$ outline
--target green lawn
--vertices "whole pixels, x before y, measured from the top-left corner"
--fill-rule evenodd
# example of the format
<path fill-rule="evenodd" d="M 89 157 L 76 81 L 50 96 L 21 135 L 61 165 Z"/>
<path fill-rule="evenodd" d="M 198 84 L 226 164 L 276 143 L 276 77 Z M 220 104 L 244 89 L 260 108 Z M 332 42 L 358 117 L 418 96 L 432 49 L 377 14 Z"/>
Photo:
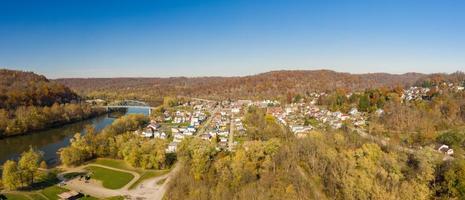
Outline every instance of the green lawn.
<path fill-rule="evenodd" d="M 101 181 L 103 186 L 104 187 L 110 189 L 119 189 L 123 187 L 131 181 L 134 177 L 132 174 L 113 170 L 108 169 L 100 167 L 93 166 L 90 166 L 85 168 L 91 172 L 92 172 L 91 178 L 93 178 Z"/>
<path fill-rule="evenodd" d="M 123 160 L 112 159 L 104 158 L 97 158 L 93 163 L 115 168 L 125 170 L 137 172 L 137 173 L 141 174 L 145 171 L 142 169 L 138 169 L 133 167 L 128 164 Z"/>
<path fill-rule="evenodd" d="M 31 200 L 28 197 L 22 194 L 5 194 L 5 196 L 6 196 L 8 200 Z"/>
<path fill-rule="evenodd" d="M 47 199 L 41 195 L 37 193 L 32 193 L 27 195 L 34 200 L 49 200 Z"/>
<path fill-rule="evenodd" d="M 56 186 L 52 186 L 47 188 L 46 188 L 40 192 L 48 198 L 48 199 L 53 200 L 57 200 L 59 199 L 58 195 L 64 192 L 70 191 L 66 189 Z"/>
<path fill-rule="evenodd" d="M 133 189 L 137 186 L 142 182 L 145 180 L 155 177 L 163 175 L 167 173 L 169 173 L 170 170 L 168 169 L 166 170 L 152 170 L 144 172 L 139 179 L 130 186 L 129 189 Z"/>

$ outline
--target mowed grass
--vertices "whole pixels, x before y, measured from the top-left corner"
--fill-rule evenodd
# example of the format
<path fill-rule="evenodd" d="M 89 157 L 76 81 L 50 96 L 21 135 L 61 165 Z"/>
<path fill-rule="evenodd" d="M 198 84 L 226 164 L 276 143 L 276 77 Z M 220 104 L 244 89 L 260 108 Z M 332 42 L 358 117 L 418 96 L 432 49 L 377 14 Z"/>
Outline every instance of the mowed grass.
<path fill-rule="evenodd" d="M 35 193 L 32 193 L 27 195 L 34 200 L 48 200 L 48 199 L 39 194 Z"/>
<path fill-rule="evenodd" d="M 28 197 L 22 194 L 5 194 L 5 196 L 6 196 L 8 200 L 31 200 Z"/>
<path fill-rule="evenodd" d="M 129 189 L 133 189 L 137 187 L 139 184 L 148 179 L 163 175 L 170 172 L 170 169 L 162 170 L 146 170 L 139 168 L 132 167 L 123 160 L 112 159 L 106 158 L 99 158 L 90 163 L 92 164 L 97 164 L 114 168 L 130 171 L 135 172 L 141 175 L 141 177 L 129 187 Z"/>
<path fill-rule="evenodd" d="M 132 174 L 113 170 L 95 166 L 90 166 L 85 168 L 91 172 L 92 172 L 91 178 L 93 178 L 101 181 L 103 186 L 104 187 L 110 189 L 119 189 L 123 187 L 131 181 L 134 177 Z"/>
<path fill-rule="evenodd" d="M 64 192 L 70 191 L 66 189 L 56 186 L 50 186 L 52 187 L 45 188 L 45 189 L 40 192 L 49 199 L 52 200 L 57 200 L 59 199 L 58 195 Z"/>
<path fill-rule="evenodd" d="M 137 173 L 141 174 L 145 171 L 142 169 L 138 169 L 133 167 L 128 164 L 123 160 L 112 159 L 104 158 L 99 158 L 92 162 L 92 163 L 106 166 L 124 170 L 137 172 Z"/>

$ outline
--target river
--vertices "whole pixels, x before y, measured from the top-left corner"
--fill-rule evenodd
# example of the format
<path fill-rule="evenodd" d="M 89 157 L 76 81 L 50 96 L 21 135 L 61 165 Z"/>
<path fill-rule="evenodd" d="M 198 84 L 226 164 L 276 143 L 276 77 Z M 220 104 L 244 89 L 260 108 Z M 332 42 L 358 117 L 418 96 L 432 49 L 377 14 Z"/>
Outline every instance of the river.
<path fill-rule="evenodd" d="M 86 126 L 91 125 L 95 127 L 96 131 L 99 131 L 112 123 L 116 119 L 124 115 L 138 113 L 148 115 L 149 111 L 148 109 L 140 108 L 129 108 L 123 112 L 115 112 L 90 119 L 42 131 L 34 132 L 20 136 L 0 139 L 0 166 L 8 159 L 17 159 L 21 153 L 27 150 L 31 146 L 43 152 L 44 160 L 50 165 L 54 165 L 58 163 L 58 158 L 57 151 L 61 148 L 69 145 L 70 141 L 74 134 L 79 133 L 83 134 Z"/>

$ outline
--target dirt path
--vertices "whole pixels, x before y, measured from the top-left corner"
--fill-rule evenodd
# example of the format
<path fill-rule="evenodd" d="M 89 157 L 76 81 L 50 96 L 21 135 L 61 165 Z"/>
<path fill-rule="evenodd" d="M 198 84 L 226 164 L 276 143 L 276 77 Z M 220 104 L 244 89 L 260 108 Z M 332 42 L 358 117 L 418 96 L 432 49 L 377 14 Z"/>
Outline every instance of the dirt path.
<path fill-rule="evenodd" d="M 102 186 L 100 181 L 95 180 L 91 180 L 87 183 L 83 180 L 76 178 L 69 180 L 64 187 L 68 189 L 73 190 L 87 194 L 95 197 L 102 198 L 117 196 L 127 193 L 129 187 L 137 181 L 141 177 L 137 172 L 131 171 L 115 168 L 103 165 L 97 164 L 89 164 L 85 165 L 75 168 L 67 169 L 65 173 L 62 173 L 57 176 L 61 181 L 65 180 L 64 174 L 74 172 L 86 172 L 85 168 L 90 166 L 94 166 L 108 169 L 127 173 L 131 174 L 135 177 L 122 188 L 115 190 L 107 189 Z"/>
<path fill-rule="evenodd" d="M 167 174 L 150 179 L 147 180 L 143 182 L 136 188 L 132 190 L 127 191 L 125 194 L 128 199 L 138 199 L 157 200 L 161 200 L 166 192 L 168 187 L 168 184 L 177 173 L 180 169 L 182 164 L 181 163 L 177 163 L 175 167 Z M 167 179 L 162 183 L 164 184 L 158 185 L 157 182 L 163 179 Z"/>
<path fill-rule="evenodd" d="M 90 164 L 82 166 L 75 168 L 67 169 L 66 172 L 62 173 L 57 176 L 61 181 L 65 180 L 64 174 L 72 172 L 84 172 L 86 167 L 93 166 L 100 167 L 132 174 L 134 177 L 131 181 L 122 188 L 115 190 L 107 189 L 102 186 L 100 181 L 95 180 L 91 180 L 87 183 L 83 180 L 80 181 L 77 177 L 66 182 L 65 188 L 87 194 L 94 197 L 100 198 L 104 198 L 116 196 L 124 196 L 128 199 L 140 199 L 161 200 L 166 192 L 169 182 L 179 170 L 182 164 L 177 163 L 175 167 L 168 173 L 164 175 L 152 178 L 144 181 L 135 188 L 131 190 L 127 189 L 141 177 L 138 173 L 131 171 L 119 169 L 102 165 L 96 164 Z M 167 179 L 162 184 L 158 185 L 157 182 L 163 179 Z"/>

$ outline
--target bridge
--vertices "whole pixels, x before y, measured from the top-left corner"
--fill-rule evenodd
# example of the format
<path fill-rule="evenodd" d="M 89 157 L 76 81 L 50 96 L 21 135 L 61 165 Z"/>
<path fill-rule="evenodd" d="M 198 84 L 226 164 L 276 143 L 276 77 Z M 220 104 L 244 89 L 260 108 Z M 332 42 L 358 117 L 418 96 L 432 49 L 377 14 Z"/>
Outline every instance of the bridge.
<path fill-rule="evenodd" d="M 149 107 L 151 106 L 147 103 L 142 101 L 134 100 L 122 100 L 118 101 L 115 101 L 111 103 L 108 104 L 108 106 L 136 106 L 145 107 Z"/>
<path fill-rule="evenodd" d="M 108 109 L 106 110 L 113 108 L 133 108 L 148 109 L 149 111 L 149 116 L 151 113 L 152 109 L 155 109 L 155 107 L 151 107 L 148 103 L 142 101 L 134 100 L 122 100 L 118 101 L 115 101 L 105 106 L 98 106 L 106 109 Z"/>

